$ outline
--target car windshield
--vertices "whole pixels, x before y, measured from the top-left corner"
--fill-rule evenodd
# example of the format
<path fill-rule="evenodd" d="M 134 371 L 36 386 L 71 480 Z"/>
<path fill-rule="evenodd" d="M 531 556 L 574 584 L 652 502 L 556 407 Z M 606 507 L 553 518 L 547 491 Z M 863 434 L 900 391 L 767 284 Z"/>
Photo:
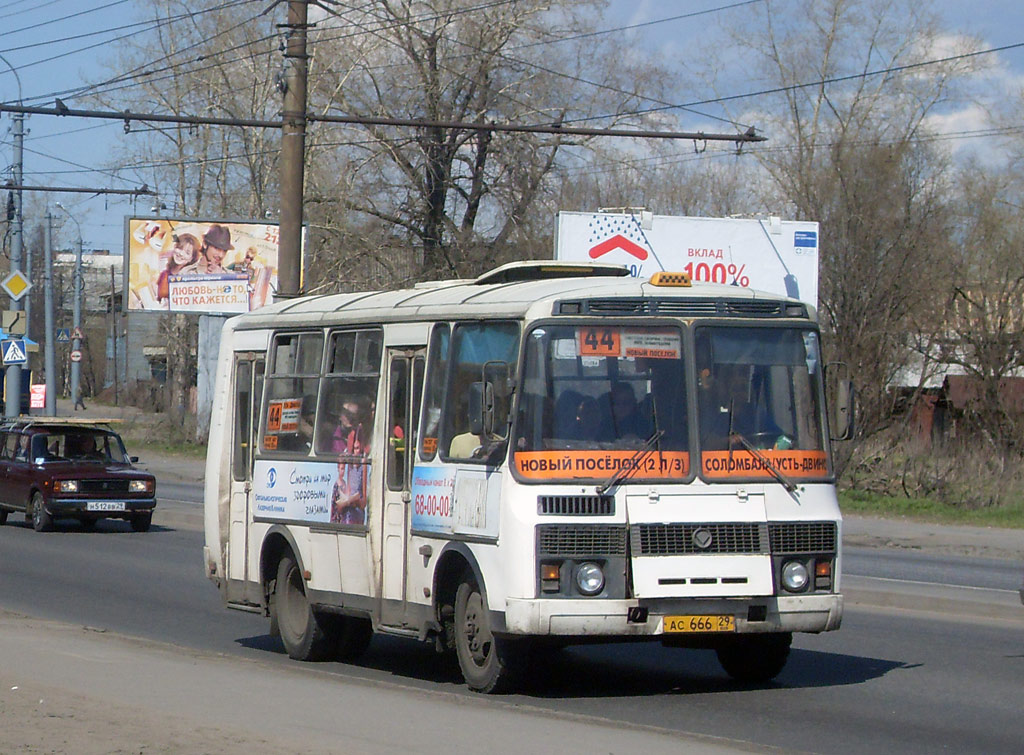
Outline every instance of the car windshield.
<path fill-rule="evenodd" d="M 523 384 L 515 432 L 515 465 L 521 476 L 532 479 L 604 479 L 625 469 L 631 479 L 685 478 L 689 468 L 686 374 L 681 331 L 674 327 L 583 325 L 556 325 L 534 328 L 527 340 Z"/>
<path fill-rule="evenodd" d="M 32 439 L 32 459 L 46 462 L 57 461 L 100 461 L 108 463 L 127 463 L 127 456 L 120 439 L 116 434 L 84 429 L 70 429 L 37 434 Z"/>

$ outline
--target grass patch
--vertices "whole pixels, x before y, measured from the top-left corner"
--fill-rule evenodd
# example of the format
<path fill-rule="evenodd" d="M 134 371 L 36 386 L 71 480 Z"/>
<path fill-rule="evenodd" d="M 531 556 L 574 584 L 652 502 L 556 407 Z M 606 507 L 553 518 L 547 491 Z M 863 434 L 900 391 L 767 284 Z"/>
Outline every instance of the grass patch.
<path fill-rule="evenodd" d="M 169 455 L 199 460 L 206 458 L 207 446 L 194 443 L 167 441 L 159 441 L 135 439 L 124 437 L 124 441 L 129 453 L 136 456 L 160 455 Z"/>
<path fill-rule="evenodd" d="M 1024 529 L 1024 500 L 1001 505 L 973 508 L 955 505 L 932 498 L 913 498 L 883 495 L 861 490 L 846 490 L 839 493 L 840 506 L 844 512 L 886 518 L 899 517 L 933 523 Z"/>

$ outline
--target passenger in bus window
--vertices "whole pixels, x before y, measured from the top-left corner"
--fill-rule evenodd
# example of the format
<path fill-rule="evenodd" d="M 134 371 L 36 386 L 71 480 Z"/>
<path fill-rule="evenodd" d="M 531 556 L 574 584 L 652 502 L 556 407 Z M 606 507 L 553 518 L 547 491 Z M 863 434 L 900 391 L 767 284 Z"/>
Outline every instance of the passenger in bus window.
<path fill-rule="evenodd" d="M 605 440 L 611 440 L 644 437 L 641 419 L 639 415 L 636 397 L 633 389 L 627 382 L 615 382 L 605 399 L 607 415 L 605 421 L 602 435 Z"/>
<path fill-rule="evenodd" d="M 450 444 L 449 457 L 456 459 L 462 459 L 475 458 L 476 455 L 483 446 L 486 441 L 481 436 L 468 431 L 454 436 Z"/>
<path fill-rule="evenodd" d="M 362 403 L 357 397 L 351 397 L 344 400 L 337 418 L 337 423 L 332 437 L 331 450 L 337 454 L 359 454 L 364 452 L 365 435 L 363 431 L 362 414 Z"/>
<path fill-rule="evenodd" d="M 346 524 L 364 524 L 366 520 L 366 489 L 369 467 L 364 458 L 369 454 L 368 438 L 364 436 L 362 418 L 362 403 L 359 398 L 349 397 L 343 401 L 331 449 L 338 455 L 338 476 L 332 495 L 331 522 Z"/>
<path fill-rule="evenodd" d="M 595 441 L 599 439 L 601 421 L 598 403 L 593 397 L 583 396 L 577 404 L 575 415 L 575 438 L 584 441 Z"/>

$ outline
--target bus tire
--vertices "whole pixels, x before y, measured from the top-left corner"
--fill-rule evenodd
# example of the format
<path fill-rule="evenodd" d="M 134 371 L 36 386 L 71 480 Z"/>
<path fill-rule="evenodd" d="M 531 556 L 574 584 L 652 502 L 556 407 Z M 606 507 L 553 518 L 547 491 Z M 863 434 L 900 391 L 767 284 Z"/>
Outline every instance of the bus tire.
<path fill-rule="evenodd" d="M 368 619 L 351 616 L 334 616 L 330 634 L 333 646 L 333 657 L 339 661 L 346 662 L 355 660 L 363 654 L 369 646 L 373 636 L 372 622 Z"/>
<path fill-rule="evenodd" d="M 772 633 L 737 635 L 716 648 L 718 659 L 723 668 L 734 680 L 745 683 L 766 683 L 775 678 L 783 669 L 788 659 L 792 640 L 792 633 Z"/>
<path fill-rule="evenodd" d="M 306 597 L 303 578 L 298 565 L 291 553 L 283 555 L 278 565 L 274 596 L 271 605 L 285 650 L 291 659 L 303 661 L 319 661 L 327 657 L 330 649 L 330 640 L 320 620 L 314 612 Z"/>
<path fill-rule="evenodd" d="M 511 643 L 493 635 L 490 628 L 488 611 L 482 593 L 473 576 L 467 573 L 458 587 L 455 599 L 455 649 L 460 669 L 468 687 L 472 690 L 483 693 L 499 693 L 508 691 L 512 687 Z"/>

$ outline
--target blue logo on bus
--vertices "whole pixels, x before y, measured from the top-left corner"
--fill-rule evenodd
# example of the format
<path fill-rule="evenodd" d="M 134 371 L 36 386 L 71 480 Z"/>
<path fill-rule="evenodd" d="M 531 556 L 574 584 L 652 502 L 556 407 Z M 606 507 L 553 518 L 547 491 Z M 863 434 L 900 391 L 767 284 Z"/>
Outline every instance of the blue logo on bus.
<path fill-rule="evenodd" d="M 269 467 L 267 475 L 267 484 L 268 488 L 272 488 L 275 486 L 277 474 L 275 467 Z"/>

